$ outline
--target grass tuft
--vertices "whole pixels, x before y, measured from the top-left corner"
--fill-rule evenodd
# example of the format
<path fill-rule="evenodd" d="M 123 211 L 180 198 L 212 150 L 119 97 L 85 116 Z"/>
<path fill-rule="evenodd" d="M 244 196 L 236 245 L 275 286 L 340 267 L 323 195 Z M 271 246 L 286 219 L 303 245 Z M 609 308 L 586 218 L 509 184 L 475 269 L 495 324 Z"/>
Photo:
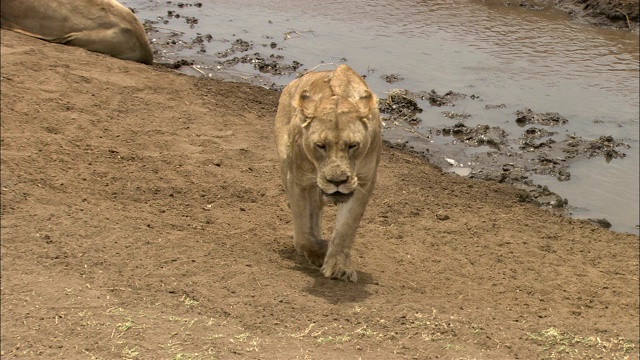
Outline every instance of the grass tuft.
<path fill-rule="evenodd" d="M 531 333 L 527 333 L 528 339 L 543 347 L 545 354 L 541 355 L 543 359 L 552 359 L 568 357 L 573 358 L 582 358 L 587 355 L 591 356 L 595 354 L 600 358 L 623 359 L 629 359 L 631 354 L 635 349 L 635 345 L 622 337 L 618 337 L 613 339 L 602 339 L 596 336 L 584 336 L 576 335 L 570 332 L 561 331 L 556 328 L 552 327 L 538 332 Z"/>

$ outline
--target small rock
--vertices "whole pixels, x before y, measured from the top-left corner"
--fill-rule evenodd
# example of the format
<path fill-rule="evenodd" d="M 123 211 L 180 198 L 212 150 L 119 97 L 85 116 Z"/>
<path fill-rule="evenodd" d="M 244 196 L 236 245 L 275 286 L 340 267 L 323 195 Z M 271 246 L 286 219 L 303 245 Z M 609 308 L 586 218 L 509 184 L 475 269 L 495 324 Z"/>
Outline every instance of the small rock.
<path fill-rule="evenodd" d="M 439 212 L 436 215 L 436 217 L 438 220 L 445 221 L 450 219 L 450 217 L 446 214 Z"/>
<path fill-rule="evenodd" d="M 599 219 L 589 219 L 591 223 L 592 223 L 606 229 L 610 229 L 612 225 L 607 219 L 603 218 Z"/>

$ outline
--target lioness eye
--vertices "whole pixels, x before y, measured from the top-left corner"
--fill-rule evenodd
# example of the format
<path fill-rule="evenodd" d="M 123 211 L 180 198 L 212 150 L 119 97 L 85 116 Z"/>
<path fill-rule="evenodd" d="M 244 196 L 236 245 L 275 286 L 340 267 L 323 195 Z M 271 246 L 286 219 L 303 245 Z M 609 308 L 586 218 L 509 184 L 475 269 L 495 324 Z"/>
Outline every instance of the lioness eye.
<path fill-rule="evenodd" d="M 359 145 L 356 143 L 351 144 L 349 146 L 349 150 L 353 150 L 357 149 Z"/>
<path fill-rule="evenodd" d="M 324 144 L 320 143 L 316 143 L 316 147 L 321 150 L 323 150 L 327 147 Z"/>

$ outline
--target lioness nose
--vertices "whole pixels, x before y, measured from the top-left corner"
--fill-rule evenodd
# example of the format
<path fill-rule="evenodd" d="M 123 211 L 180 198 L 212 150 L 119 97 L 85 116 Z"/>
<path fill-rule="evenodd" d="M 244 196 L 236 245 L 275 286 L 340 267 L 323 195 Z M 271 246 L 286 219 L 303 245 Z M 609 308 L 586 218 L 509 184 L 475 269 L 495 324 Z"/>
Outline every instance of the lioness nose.
<path fill-rule="evenodd" d="M 348 176 L 343 179 L 327 179 L 327 181 L 336 186 L 337 187 L 339 187 L 341 185 L 346 183 L 349 179 L 349 177 Z"/>

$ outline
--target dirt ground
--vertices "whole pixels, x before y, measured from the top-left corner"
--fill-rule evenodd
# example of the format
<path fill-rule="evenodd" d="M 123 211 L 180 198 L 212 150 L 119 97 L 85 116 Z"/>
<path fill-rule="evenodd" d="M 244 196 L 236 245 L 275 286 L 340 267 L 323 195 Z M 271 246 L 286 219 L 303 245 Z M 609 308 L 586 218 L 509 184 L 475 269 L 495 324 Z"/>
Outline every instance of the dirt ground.
<path fill-rule="evenodd" d="M 565 12 L 579 22 L 602 27 L 635 32 L 638 32 L 640 24 L 639 12 L 640 8 L 638 0 L 510 0 L 501 2 L 506 6 L 517 6 L 535 11 L 543 10 L 551 8 L 555 8 Z"/>
<path fill-rule="evenodd" d="M 628 30 L 638 32 L 640 19 L 639 16 L 640 4 L 638 0 L 553 0 L 555 7 L 568 13 L 577 20 L 598 26 L 612 28 Z M 524 0 L 525 4 L 530 2 L 528 0 Z"/>
<path fill-rule="evenodd" d="M 293 249 L 290 216 L 277 176 L 278 168 L 272 130 L 278 93 L 249 85 L 188 77 L 168 70 L 115 59 L 76 48 L 52 44 L 2 30 L 1 83 L 1 358 L 114 359 L 541 359 L 549 358 L 638 359 L 638 236 L 611 232 L 586 222 L 558 216 L 522 201 L 524 193 L 506 185 L 447 175 L 414 156 L 385 147 L 379 173 L 379 182 L 355 241 L 354 254 L 360 282 L 356 284 L 325 279 Z"/>

